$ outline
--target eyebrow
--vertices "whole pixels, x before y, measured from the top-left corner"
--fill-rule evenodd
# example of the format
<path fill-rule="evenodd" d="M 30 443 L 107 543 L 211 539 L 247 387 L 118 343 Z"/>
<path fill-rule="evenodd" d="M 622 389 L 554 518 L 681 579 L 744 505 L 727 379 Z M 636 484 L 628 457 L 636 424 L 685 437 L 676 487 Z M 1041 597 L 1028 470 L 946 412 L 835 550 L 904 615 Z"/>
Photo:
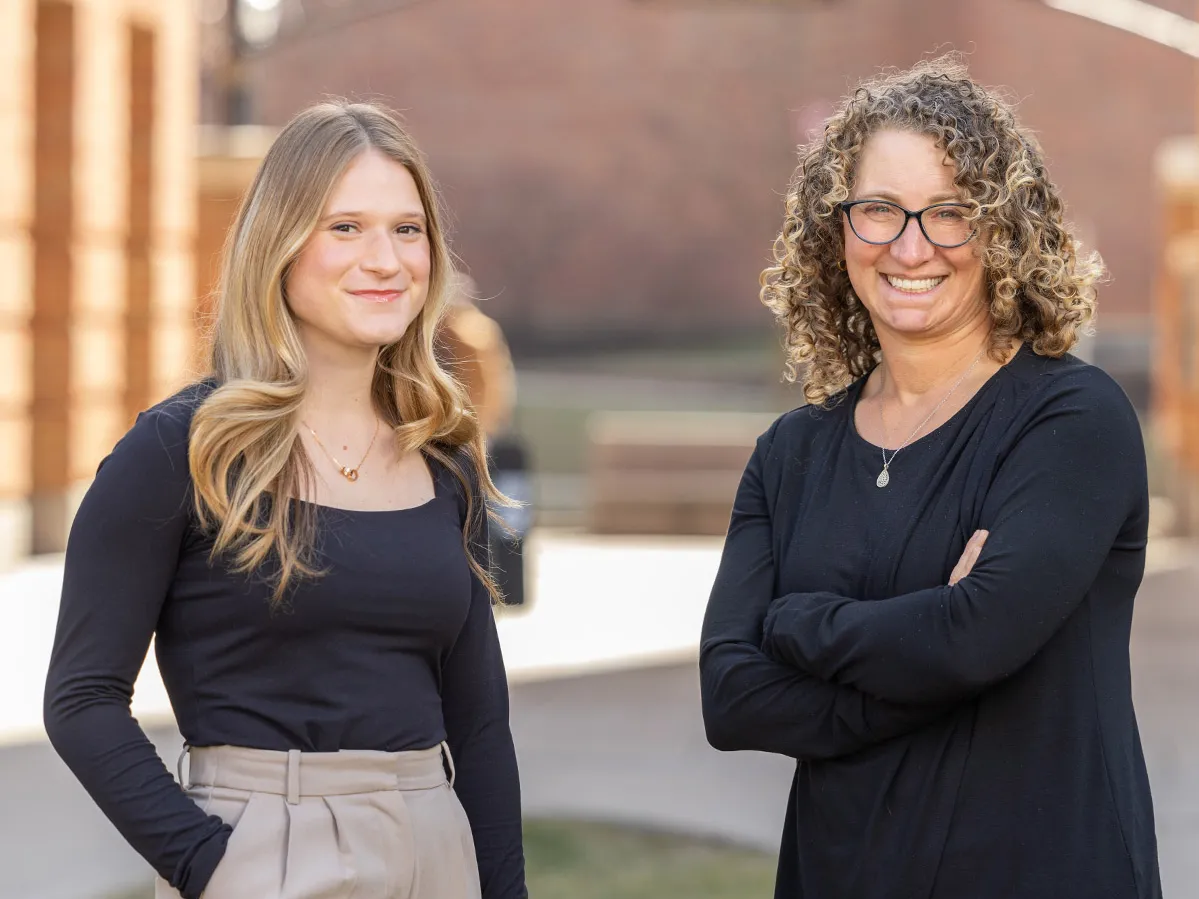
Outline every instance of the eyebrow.
<path fill-rule="evenodd" d="M 353 210 L 346 210 L 342 211 L 336 211 L 321 217 L 320 222 L 324 222 L 340 218 L 360 218 L 369 217 L 369 214 L 361 211 Z M 423 211 L 411 210 L 400 213 L 396 218 L 403 219 L 415 219 L 423 222 L 427 222 L 427 217 Z"/>
<path fill-rule="evenodd" d="M 865 192 L 857 199 L 880 199 L 890 201 L 902 206 L 903 205 L 897 195 L 885 190 L 870 191 Z M 953 202 L 958 203 L 963 201 L 958 194 L 950 192 L 943 192 L 929 197 L 928 204 L 932 205 L 945 202 Z"/>

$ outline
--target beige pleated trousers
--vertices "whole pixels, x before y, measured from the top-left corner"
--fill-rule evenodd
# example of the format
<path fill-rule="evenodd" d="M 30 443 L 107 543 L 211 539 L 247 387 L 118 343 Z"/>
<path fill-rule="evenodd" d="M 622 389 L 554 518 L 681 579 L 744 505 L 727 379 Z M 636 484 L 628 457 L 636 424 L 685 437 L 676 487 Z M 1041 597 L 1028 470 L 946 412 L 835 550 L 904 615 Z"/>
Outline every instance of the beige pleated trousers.
<path fill-rule="evenodd" d="M 469 822 L 444 772 L 443 757 L 453 771 L 445 744 L 425 750 L 404 752 L 345 751 L 330 753 L 278 752 L 227 746 L 191 749 L 187 794 L 199 807 L 234 826 L 225 853 L 203 893 L 203 899 L 481 899 L 479 876 Z M 179 899 L 179 893 L 159 877 L 154 899 Z"/>

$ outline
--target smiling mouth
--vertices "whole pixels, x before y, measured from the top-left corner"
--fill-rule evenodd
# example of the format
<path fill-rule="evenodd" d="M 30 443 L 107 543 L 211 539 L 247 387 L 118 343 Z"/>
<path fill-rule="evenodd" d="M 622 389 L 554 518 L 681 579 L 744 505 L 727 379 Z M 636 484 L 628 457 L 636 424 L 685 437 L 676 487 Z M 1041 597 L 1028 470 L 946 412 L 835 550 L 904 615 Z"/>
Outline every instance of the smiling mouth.
<path fill-rule="evenodd" d="M 899 291 L 904 293 L 917 294 L 929 292 L 941 284 L 948 276 L 941 276 L 928 278 L 914 279 L 903 278 L 890 275 L 883 275 L 890 286 Z"/>
<path fill-rule="evenodd" d="M 398 298 L 404 292 L 400 290 L 366 290 L 364 291 L 350 291 L 353 295 L 369 302 L 382 303 L 389 302 Z"/>

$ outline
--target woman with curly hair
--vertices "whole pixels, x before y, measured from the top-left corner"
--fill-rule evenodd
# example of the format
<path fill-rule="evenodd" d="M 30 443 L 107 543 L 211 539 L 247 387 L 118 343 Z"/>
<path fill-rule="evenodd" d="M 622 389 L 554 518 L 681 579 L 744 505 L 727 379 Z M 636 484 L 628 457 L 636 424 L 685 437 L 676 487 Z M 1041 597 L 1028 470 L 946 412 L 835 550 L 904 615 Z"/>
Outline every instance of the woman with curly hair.
<path fill-rule="evenodd" d="M 762 299 L 783 324 L 790 376 L 801 378 L 809 404 L 784 415 L 760 438 L 741 482 L 703 629 L 700 660 L 704 720 L 716 749 L 772 751 L 798 760 L 787 806 L 776 890 L 778 899 L 1149 899 L 1160 895 L 1151 798 L 1131 700 L 1129 646 L 1133 602 L 1144 568 L 1148 511 L 1145 457 L 1136 414 L 1110 377 L 1068 354 L 1093 311 L 1101 261 L 1080 251 L 1037 145 L 1003 101 L 974 82 L 954 57 L 862 83 L 800 154 L 772 264 L 762 275 Z"/>
<path fill-rule="evenodd" d="M 245 197 L 227 243 L 212 351 L 212 375 L 144 413 L 102 464 L 73 524 L 45 703 L 46 728 L 54 746 L 122 835 L 158 872 L 158 899 L 334 899 L 517 899 L 525 896 L 518 775 L 509 727 L 506 679 L 491 608 L 495 591 L 486 556 L 486 502 L 502 500 L 487 476 L 480 429 L 461 389 L 434 360 L 434 334 L 453 275 L 432 181 L 416 146 L 392 114 L 376 105 L 338 102 L 308 108 L 281 130 Z M 153 635 L 158 664 L 190 756 L 176 783 L 129 711 L 132 689 Z"/>

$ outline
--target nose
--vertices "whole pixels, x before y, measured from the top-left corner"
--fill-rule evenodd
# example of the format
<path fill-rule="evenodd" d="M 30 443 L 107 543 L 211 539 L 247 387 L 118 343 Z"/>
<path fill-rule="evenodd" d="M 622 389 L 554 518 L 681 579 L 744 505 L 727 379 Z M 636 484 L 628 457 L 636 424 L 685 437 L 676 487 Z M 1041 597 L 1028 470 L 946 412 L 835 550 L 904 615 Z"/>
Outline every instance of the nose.
<path fill-rule="evenodd" d="M 902 264 L 909 267 L 914 267 L 929 260 L 936 252 L 935 246 L 928 241 L 915 218 L 910 218 L 903 231 L 889 246 L 891 255 Z"/>
<path fill-rule="evenodd" d="M 398 273 L 401 267 L 401 260 L 395 244 L 395 239 L 389 230 L 381 229 L 372 232 L 368 237 L 363 258 L 361 264 L 362 268 L 383 278 L 390 277 Z"/>

